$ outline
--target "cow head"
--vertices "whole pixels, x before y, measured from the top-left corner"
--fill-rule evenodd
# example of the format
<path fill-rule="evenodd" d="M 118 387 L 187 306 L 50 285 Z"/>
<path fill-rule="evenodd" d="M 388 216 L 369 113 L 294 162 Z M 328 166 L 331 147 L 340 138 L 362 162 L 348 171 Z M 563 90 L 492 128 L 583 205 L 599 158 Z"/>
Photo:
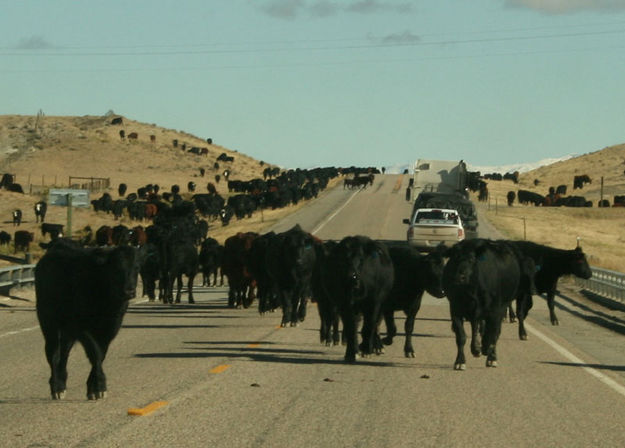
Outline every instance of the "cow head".
<path fill-rule="evenodd" d="M 571 273 L 578 277 L 585 279 L 588 279 L 592 277 L 592 272 L 588 263 L 586 257 L 580 246 L 573 250 L 573 255 L 570 262 L 570 269 Z"/>
<path fill-rule="evenodd" d="M 102 266 L 106 272 L 107 279 L 110 280 L 109 284 L 111 288 L 111 299 L 122 300 L 122 301 L 129 300 L 135 297 L 136 293 L 137 281 L 140 265 L 140 260 L 136 249 L 128 246 L 119 246 L 112 250 L 98 249 L 95 256 L 96 264 Z"/>
<path fill-rule="evenodd" d="M 445 251 L 444 246 L 441 245 L 434 251 L 425 257 L 425 267 L 424 272 L 426 280 L 425 286 L 425 290 L 431 295 L 438 298 L 442 298 L 446 296 L 443 287 L 443 273 L 445 265 L 444 252 Z"/>

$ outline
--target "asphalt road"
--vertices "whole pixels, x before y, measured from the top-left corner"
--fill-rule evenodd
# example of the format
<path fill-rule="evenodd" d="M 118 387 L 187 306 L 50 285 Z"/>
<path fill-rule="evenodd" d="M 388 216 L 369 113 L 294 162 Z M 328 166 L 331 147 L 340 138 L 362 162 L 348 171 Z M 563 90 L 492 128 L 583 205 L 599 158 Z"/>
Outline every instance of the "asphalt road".
<path fill-rule="evenodd" d="M 518 341 L 516 324 L 505 323 L 498 347 L 499 368 L 486 368 L 484 358 L 468 358 L 466 372 L 453 371 L 456 348 L 450 325 L 447 300 L 426 296 L 415 326 L 415 359 L 403 358 L 403 331 L 384 354 L 349 365 L 343 363 L 344 348 L 319 345 L 317 308 L 311 304 L 306 321 L 296 328 L 279 328 L 280 312 L 261 316 L 256 309 L 228 310 L 226 288 L 198 288 L 195 305 L 161 305 L 134 299 L 104 364 L 110 392 L 105 400 L 87 401 L 85 382 L 90 368 L 82 349 L 76 345 L 70 358 L 67 399 L 53 402 L 49 397 L 49 371 L 32 301 L 17 298 L 0 302 L 0 447 L 150 447 L 155 446 L 304 447 L 396 447 L 514 446 L 625 447 L 625 312 L 605 309 L 585 300 L 571 288 L 563 284 L 563 297 L 558 298 L 560 327 L 550 326 L 545 302 L 538 297 L 528 319 L 529 341 Z M 282 232 L 296 223 L 323 239 L 340 239 L 347 235 L 362 234 L 379 239 L 404 239 L 406 227 L 401 221 L 411 210 L 404 197 L 407 178 L 378 175 L 373 186 L 358 192 L 336 188 L 273 228 Z M 498 237 L 485 223 L 481 223 L 481 236 Z M 397 312 L 398 328 L 403 329 L 403 316 Z M 14 295 L 28 298 L 28 291 Z"/>

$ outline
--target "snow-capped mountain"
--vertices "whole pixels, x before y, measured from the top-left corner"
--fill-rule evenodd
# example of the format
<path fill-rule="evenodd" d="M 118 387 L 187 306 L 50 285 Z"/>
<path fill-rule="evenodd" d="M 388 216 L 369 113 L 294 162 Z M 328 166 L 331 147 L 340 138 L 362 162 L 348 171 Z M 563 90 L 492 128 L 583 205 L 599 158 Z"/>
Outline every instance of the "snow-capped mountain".
<path fill-rule="evenodd" d="M 503 174 L 516 171 L 523 173 L 544 166 L 569 159 L 577 155 L 573 154 L 557 158 L 547 158 L 534 162 L 519 163 L 503 165 L 493 165 L 489 166 L 485 165 L 474 165 L 467 162 L 467 169 L 470 171 L 478 171 L 483 174 L 490 173 L 499 173 Z M 386 173 L 391 174 L 400 174 L 407 170 L 412 174 L 413 168 L 413 163 L 408 164 L 401 164 L 386 166 Z"/>

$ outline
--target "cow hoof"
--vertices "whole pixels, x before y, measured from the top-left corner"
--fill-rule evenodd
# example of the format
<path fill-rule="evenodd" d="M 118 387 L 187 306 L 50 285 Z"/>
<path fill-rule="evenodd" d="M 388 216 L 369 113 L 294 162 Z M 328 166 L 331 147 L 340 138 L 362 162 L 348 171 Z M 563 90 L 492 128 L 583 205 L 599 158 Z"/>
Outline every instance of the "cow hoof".
<path fill-rule="evenodd" d="M 389 337 L 386 337 L 382 339 L 383 344 L 388 345 L 392 345 L 393 341 L 393 338 Z"/>
<path fill-rule="evenodd" d="M 189 299 L 188 303 L 191 304 L 195 304 L 195 300 L 193 298 L 189 298 Z"/>
<path fill-rule="evenodd" d="M 528 339 L 527 335 L 521 335 L 519 336 L 520 340 L 528 340 Z"/>
<path fill-rule="evenodd" d="M 298 322 L 291 322 L 290 325 L 290 327 L 296 327 L 298 326 Z"/>
<path fill-rule="evenodd" d="M 415 353 L 413 352 L 405 352 L 405 357 L 410 358 L 415 358 Z"/>
<path fill-rule="evenodd" d="M 56 392 L 52 393 L 52 399 L 55 400 L 61 400 L 65 398 L 65 392 L 67 391 L 63 390 L 65 391 Z"/>
<path fill-rule="evenodd" d="M 557 326 L 559 325 L 559 321 L 556 319 L 551 321 L 552 325 Z"/>
<path fill-rule="evenodd" d="M 466 364 L 462 363 L 456 363 L 454 366 L 454 370 L 462 371 L 466 370 Z"/>
<path fill-rule="evenodd" d="M 280 324 L 281 328 L 285 328 L 287 326 L 286 323 L 284 323 L 284 322 Z"/>
<path fill-rule="evenodd" d="M 487 360 L 486 363 L 486 367 L 492 367 L 496 368 L 498 365 L 496 360 Z"/>
<path fill-rule="evenodd" d="M 90 400 L 94 400 L 103 399 L 106 397 L 106 391 L 97 391 L 99 392 L 92 393 L 88 393 L 87 397 L 89 401 Z"/>

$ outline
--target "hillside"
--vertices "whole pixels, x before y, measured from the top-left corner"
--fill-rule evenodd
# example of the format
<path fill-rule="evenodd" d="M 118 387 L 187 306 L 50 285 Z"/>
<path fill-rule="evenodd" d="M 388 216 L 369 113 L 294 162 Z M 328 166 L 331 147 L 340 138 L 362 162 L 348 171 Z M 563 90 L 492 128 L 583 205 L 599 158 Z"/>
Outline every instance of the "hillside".
<path fill-rule="evenodd" d="M 625 236 L 623 232 L 625 225 L 625 208 L 597 208 L 601 192 L 601 176 L 604 178 L 603 197 L 613 203 L 613 195 L 625 195 L 625 144 L 620 144 L 520 174 L 518 186 L 510 181 L 488 181 L 489 201 L 481 206 L 482 211 L 492 223 L 506 234 L 508 238 L 521 239 L 525 238 L 541 243 L 564 249 L 574 248 L 579 236 L 581 246 L 588 255 L 590 263 L 596 266 L 617 271 L 625 271 L 621 261 L 625 258 Z M 556 186 L 567 185 L 567 195 L 583 196 L 594 204 L 592 208 L 550 207 L 539 207 L 520 205 L 516 200 L 511 208 L 507 206 L 506 195 L 508 191 L 528 190 L 547 195 L 550 186 Z M 573 189 L 573 176 L 587 174 L 592 180 L 592 184 L 587 184 L 581 189 Z M 535 178 L 539 181 L 538 185 L 534 185 Z"/>
<path fill-rule="evenodd" d="M 11 211 L 19 207 L 23 212 L 23 224 L 18 228 L 35 232 L 35 243 L 30 247 L 36 257 L 41 254 L 36 245 L 42 238 L 34 216 L 33 207 L 36 202 L 45 198 L 44 193 L 50 187 L 68 187 L 69 176 L 110 178 L 109 191 L 114 200 L 118 198 L 117 189 L 119 183 L 127 183 L 129 193 L 146 184 L 158 184 L 162 191 L 169 191 L 172 185 L 178 184 L 182 192 L 187 192 L 187 182 L 192 181 L 197 184 L 196 192 L 207 193 L 206 184 L 212 182 L 221 196 L 228 197 L 227 183 L 222 177 L 218 184 L 214 176 L 230 169 L 232 179 L 246 180 L 262 176 L 262 172 L 268 165 L 238 152 L 216 144 L 209 145 L 206 140 L 184 132 L 142 123 L 123 117 L 123 125 L 111 125 L 112 116 L 59 117 L 53 116 L 42 117 L 9 115 L 0 117 L 0 173 L 16 174 L 16 182 L 21 184 L 26 195 L 0 190 L 0 229 L 12 234 L 17 229 L 12 226 Z M 240 221 L 233 220 L 229 226 L 223 227 L 217 222 L 211 224 L 210 235 L 221 241 L 238 231 L 245 230 L 259 231 L 275 222 L 280 216 L 293 211 L 294 206 L 284 210 L 268 211 Z M 104 224 L 117 225 L 111 215 L 76 208 L 73 217 L 74 235 L 88 224 L 94 229 Z M 49 207 L 46 222 L 65 223 L 67 218 L 66 207 Z M 198 155 L 183 151 L 180 147 L 184 142 L 188 148 L 195 146 L 208 149 L 208 155 Z M 219 169 L 213 169 L 216 158 L 223 153 L 234 157 L 234 162 L 219 162 Z M 120 138 L 119 130 L 139 133 L 136 142 Z M 129 226 L 138 224 L 123 217 L 120 223 Z M 91 200 L 101 196 L 102 192 L 92 192 Z M 179 140 L 178 149 L 173 146 L 173 139 Z M 200 177 L 200 167 L 205 169 L 205 177 Z M 7 253 L 8 249 L 2 246 L 0 253 Z M 149 135 L 155 135 L 155 142 L 150 141 Z"/>

